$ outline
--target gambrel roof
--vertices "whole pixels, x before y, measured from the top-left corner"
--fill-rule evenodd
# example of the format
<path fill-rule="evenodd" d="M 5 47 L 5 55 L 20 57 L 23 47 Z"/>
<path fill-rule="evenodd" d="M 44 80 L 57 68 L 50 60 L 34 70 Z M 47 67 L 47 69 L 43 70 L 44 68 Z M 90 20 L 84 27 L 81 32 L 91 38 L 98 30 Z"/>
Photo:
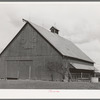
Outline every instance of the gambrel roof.
<path fill-rule="evenodd" d="M 78 59 L 90 62 L 95 63 L 85 54 L 74 44 L 70 41 L 62 37 L 57 34 L 55 34 L 48 30 L 44 28 L 33 23 L 26 20 L 23 20 L 27 22 L 25 23 L 29 23 L 32 27 L 36 29 L 36 31 L 38 31 L 51 45 L 56 49 L 64 56 L 65 56 Z M 2 55 L 3 52 L 13 40 L 7 45 L 7 46 L 1 53 Z M 16 37 L 15 35 L 14 39 Z"/>

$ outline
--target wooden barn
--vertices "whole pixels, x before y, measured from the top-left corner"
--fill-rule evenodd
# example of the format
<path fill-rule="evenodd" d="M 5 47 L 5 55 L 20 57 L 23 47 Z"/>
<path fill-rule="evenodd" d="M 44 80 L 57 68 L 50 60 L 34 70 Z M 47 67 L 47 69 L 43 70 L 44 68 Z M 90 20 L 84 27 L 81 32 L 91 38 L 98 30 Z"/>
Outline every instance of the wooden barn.
<path fill-rule="evenodd" d="M 50 30 L 47 30 L 42 27 L 37 25 L 33 23 L 23 19 L 25 23 L 25 24 L 18 33 L 6 47 L 1 53 L 0 58 L 0 79 L 17 79 L 15 80 L 24 79 L 22 80 L 28 79 L 33 80 L 60 81 L 66 80 L 67 81 L 69 80 L 74 81 L 78 79 L 86 79 L 84 78 L 90 79 L 94 74 L 94 62 L 77 47 L 70 41 L 60 36 L 59 35 L 59 30 L 54 27 L 51 27 Z"/>

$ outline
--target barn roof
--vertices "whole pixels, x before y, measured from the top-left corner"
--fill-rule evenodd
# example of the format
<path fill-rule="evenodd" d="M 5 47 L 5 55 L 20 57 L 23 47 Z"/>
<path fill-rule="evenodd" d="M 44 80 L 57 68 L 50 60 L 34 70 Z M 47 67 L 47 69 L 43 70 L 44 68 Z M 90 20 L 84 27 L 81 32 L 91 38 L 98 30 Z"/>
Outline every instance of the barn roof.
<path fill-rule="evenodd" d="M 57 34 L 52 33 L 51 31 L 44 28 L 33 23 L 23 19 L 23 22 L 24 20 L 27 24 L 28 23 L 40 33 L 52 46 L 53 44 L 53 47 L 57 49 L 63 56 L 65 56 L 78 59 L 86 61 L 93 63 L 94 63 L 93 60 L 92 60 L 84 53 L 73 43 L 67 39 L 66 39 L 62 37 Z M 2 54 L 9 45 L 14 39 L 17 35 L 12 39 L 12 40 L 5 48 L 1 53 Z M 22 29 L 19 31 L 20 32 Z"/>
<path fill-rule="evenodd" d="M 70 41 L 62 37 L 57 34 L 55 34 L 50 31 L 46 29 L 31 22 L 29 22 L 38 32 L 52 44 L 60 53 L 64 56 L 75 58 L 90 62 L 94 63 L 93 62 L 85 53 L 84 53 L 74 44 Z"/>
<path fill-rule="evenodd" d="M 83 69 L 88 70 L 95 70 L 95 67 L 91 65 L 87 65 L 76 63 L 70 63 L 74 68 L 78 69 L 82 69 L 85 70 Z"/>

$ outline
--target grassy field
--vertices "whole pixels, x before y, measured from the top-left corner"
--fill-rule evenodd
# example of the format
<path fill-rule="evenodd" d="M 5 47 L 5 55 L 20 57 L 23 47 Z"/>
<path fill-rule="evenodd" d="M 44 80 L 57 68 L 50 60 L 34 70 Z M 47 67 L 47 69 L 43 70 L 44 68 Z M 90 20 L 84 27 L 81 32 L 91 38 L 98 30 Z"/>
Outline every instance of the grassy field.
<path fill-rule="evenodd" d="M 0 89 L 100 89 L 100 82 L 98 83 L 83 82 L 58 82 L 46 81 L 42 81 L 28 80 L 0 80 Z"/>

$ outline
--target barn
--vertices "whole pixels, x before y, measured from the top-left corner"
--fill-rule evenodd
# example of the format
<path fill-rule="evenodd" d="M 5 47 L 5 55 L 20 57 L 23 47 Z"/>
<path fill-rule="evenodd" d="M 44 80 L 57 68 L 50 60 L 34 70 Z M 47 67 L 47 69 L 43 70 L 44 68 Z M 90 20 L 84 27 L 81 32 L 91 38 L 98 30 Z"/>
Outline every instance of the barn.
<path fill-rule="evenodd" d="M 85 79 L 90 79 L 94 74 L 94 62 L 76 46 L 70 41 L 60 36 L 59 35 L 59 30 L 53 26 L 48 30 L 31 22 L 24 19 L 22 20 L 26 23 L 24 25 L 14 38 L 11 41 L 1 53 L 0 56 L 0 79 L 9 79 L 24 80 L 29 79 L 27 80 L 32 80 L 57 81 L 64 81 L 62 80 L 69 81 L 69 80 L 73 81 Z"/>

